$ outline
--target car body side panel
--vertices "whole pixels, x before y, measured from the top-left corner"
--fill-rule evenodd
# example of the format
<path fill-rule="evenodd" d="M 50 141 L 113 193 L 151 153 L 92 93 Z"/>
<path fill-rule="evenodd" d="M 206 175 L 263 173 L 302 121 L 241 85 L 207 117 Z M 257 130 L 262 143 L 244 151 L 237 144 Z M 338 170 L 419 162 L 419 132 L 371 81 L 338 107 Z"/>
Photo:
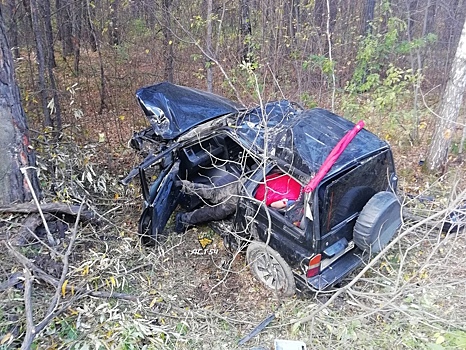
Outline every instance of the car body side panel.
<path fill-rule="evenodd" d="M 169 169 L 165 176 L 161 179 L 160 183 L 157 181 L 153 184 L 150 190 L 150 195 L 151 201 L 149 205 L 153 206 L 152 230 L 153 234 L 159 234 L 164 230 L 169 218 L 178 204 L 179 199 L 181 195 L 181 188 L 175 185 L 179 169 L 179 161 L 176 161 Z"/>

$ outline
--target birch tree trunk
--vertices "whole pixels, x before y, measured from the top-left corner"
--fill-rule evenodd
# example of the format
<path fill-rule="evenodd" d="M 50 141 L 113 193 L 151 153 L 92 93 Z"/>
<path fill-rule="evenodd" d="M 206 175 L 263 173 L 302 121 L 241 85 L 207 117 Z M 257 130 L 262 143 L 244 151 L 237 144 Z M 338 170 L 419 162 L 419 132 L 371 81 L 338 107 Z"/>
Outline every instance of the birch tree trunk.
<path fill-rule="evenodd" d="M 466 91 L 466 21 L 463 28 L 447 84 L 442 97 L 439 109 L 438 118 L 426 160 L 426 169 L 430 172 L 444 172 L 448 157 L 448 153 L 455 130 L 456 121 L 457 121 L 464 95 Z"/>
<path fill-rule="evenodd" d="M 29 141 L 28 132 L 25 115 L 21 105 L 19 91 L 14 78 L 14 70 L 12 57 L 5 34 L 5 28 L 2 14 L 0 9 L 0 148 L 2 151 L 0 153 L 0 205 L 4 205 L 16 202 L 24 202 L 31 199 L 31 189 L 24 180 L 23 176 L 20 170 L 21 168 L 35 165 L 35 159 L 34 154 L 29 147 Z M 34 190 L 39 194 L 39 183 L 35 172 L 29 175 Z"/>

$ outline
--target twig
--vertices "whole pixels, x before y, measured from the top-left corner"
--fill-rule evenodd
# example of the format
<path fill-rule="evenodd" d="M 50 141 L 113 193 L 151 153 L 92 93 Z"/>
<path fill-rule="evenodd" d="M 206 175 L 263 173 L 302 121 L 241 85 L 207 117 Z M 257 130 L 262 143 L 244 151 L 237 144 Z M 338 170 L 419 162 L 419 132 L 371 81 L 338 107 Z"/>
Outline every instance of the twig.
<path fill-rule="evenodd" d="M 24 300 L 25 307 L 26 325 L 26 332 L 25 337 L 22 344 L 21 349 L 27 350 L 31 348 L 30 347 L 34 339 L 36 333 L 33 318 L 32 293 L 32 286 L 33 278 L 29 269 L 26 265 L 24 268 L 25 281 Z"/>
<path fill-rule="evenodd" d="M 36 278 L 40 279 L 50 285 L 56 288 L 60 293 L 63 282 L 60 285 L 60 281 L 46 273 L 45 271 L 38 267 L 30 260 L 20 253 L 15 249 L 8 243 L 4 242 L 9 252 L 21 263 L 26 267 L 31 270 L 36 274 Z M 95 291 L 82 288 L 77 288 L 71 285 L 67 285 L 66 288 L 67 291 L 73 291 L 78 293 L 82 293 L 83 296 L 87 295 L 95 297 L 104 298 L 113 298 L 126 300 L 133 301 L 139 301 L 139 298 L 135 296 L 123 293 L 113 292 L 99 291 Z M 148 264 L 129 270 L 130 272 L 134 270 L 140 269 L 142 267 L 150 265 Z M 58 313 L 55 311 L 54 316 Z"/>
<path fill-rule="evenodd" d="M 293 324 L 307 322 L 313 319 L 315 315 L 327 307 L 340 295 L 348 290 L 371 268 L 381 259 L 381 257 L 404 237 L 433 219 L 440 217 L 448 213 L 449 209 L 444 209 L 419 222 L 408 229 L 402 233 L 398 236 L 390 243 L 377 255 L 367 264 L 353 280 L 333 294 L 326 302 L 317 308 L 311 313 L 307 316 L 290 323 Z M 465 195 L 466 191 L 462 194 Z"/>
<path fill-rule="evenodd" d="M 65 281 L 69 266 L 69 257 L 72 251 L 77 234 L 77 230 L 80 219 L 81 212 L 84 204 L 85 200 L 83 200 L 80 206 L 75 222 L 67 249 L 63 258 L 63 266 L 62 273 L 60 279 L 57 284 L 55 293 L 44 318 L 36 327 L 39 331 L 43 329 L 50 321 L 57 306 L 60 298 L 61 288 Z"/>
<path fill-rule="evenodd" d="M 56 244 L 47 224 L 47 222 L 42 211 L 38 200 L 33 187 L 27 173 L 28 168 L 29 169 L 36 169 L 33 167 L 22 167 L 24 168 L 20 168 L 20 170 L 25 178 L 28 185 L 31 191 L 33 198 L 38 210 L 43 222 L 44 226 L 46 230 L 47 238 L 50 245 L 53 246 Z"/>

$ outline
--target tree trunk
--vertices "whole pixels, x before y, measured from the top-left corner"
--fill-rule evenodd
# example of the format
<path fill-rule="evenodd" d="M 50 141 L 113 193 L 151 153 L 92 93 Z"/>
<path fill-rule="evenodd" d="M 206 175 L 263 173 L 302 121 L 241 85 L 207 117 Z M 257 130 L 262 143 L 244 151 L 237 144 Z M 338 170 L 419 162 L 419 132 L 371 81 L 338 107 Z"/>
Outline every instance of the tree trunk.
<path fill-rule="evenodd" d="M 430 172 L 444 172 L 448 158 L 448 153 L 451 143 L 452 138 L 455 132 L 455 126 L 466 89 L 466 21 L 463 28 L 447 84 L 442 97 L 439 109 L 438 118 L 426 161 L 426 169 Z"/>
<path fill-rule="evenodd" d="M 409 0 L 408 9 L 408 39 L 410 42 L 413 38 L 415 25 L 416 21 L 416 17 L 418 9 L 418 0 Z"/>
<path fill-rule="evenodd" d="M 45 58 L 46 56 L 47 65 L 51 64 L 52 68 L 56 68 L 56 63 L 54 53 L 54 45 L 53 34 L 51 14 L 50 4 L 50 0 L 43 0 L 39 3 L 41 11 L 41 18 L 43 19 L 45 27 L 45 33 L 46 53 Z"/>
<path fill-rule="evenodd" d="M 362 31 L 363 35 L 366 35 L 372 33 L 372 23 L 374 19 L 374 12 L 375 8 L 376 0 L 366 0 L 366 2 L 364 10 L 364 18 L 363 22 Z"/>
<path fill-rule="evenodd" d="M 324 10 L 326 6 L 326 0 L 316 0 L 314 6 L 314 23 L 320 33 L 325 32 L 325 14 Z"/>
<path fill-rule="evenodd" d="M 240 0 L 241 15 L 240 16 L 240 37 L 241 41 L 240 56 L 240 62 L 251 62 L 251 54 L 250 50 L 251 46 L 250 39 L 251 41 L 252 29 L 250 19 L 250 9 L 249 0 Z"/>
<path fill-rule="evenodd" d="M 174 64 L 173 39 L 171 21 L 171 8 L 172 0 L 163 0 L 163 15 L 164 17 L 162 29 L 164 38 L 164 42 L 163 44 L 164 48 L 165 70 L 165 79 L 170 82 L 174 82 Z"/>
<path fill-rule="evenodd" d="M 335 0 L 330 0 L 327 4 L 327 0 L 316 0 L 314 7 L 314 19 L 317 30 L 319 34 L 319 37 L 322 41 L 322 54 L 328 57 L 329 52 L 330 48 L 329 46 L 332 41 L 332 34 L 336 23 L 336 19 L 338 8 L 339 1 Z"/>
<path fill-rule="evenodd" d="M 56 0 L 56 4 L 58 25 L 58 36 L 61 41 L 62 45 L 62 53 L 63 57 L 70 56 L 73 52 L 72 31 L 71 8 L 70 4 L 70 0 Z"/>
<path fill-rule="evenodd" d="M 86 6 L 85 10 L 88 21 L 90 35 L 91 45 L 93 42 L 96 46 L 95 48 L 98 54 L 99 63 L 100 79 L 100 107 L 98 113 L 99 115 L 102 114 L 105 109 L 107 109 L 106 99 L 107 95 L 106 91 L 107 91 L 105 80 L 105 75 L 104 64 L 101 49 L 98 41 L 97 40 L 97 36 L 95 28 L 93 24 L 91 13 L 91 8 L 93 8 L 93 1 L 88 1 L 90 2 L 86 2 Z"/>
<path fill-rule="evenodd" d="M 97 52 L 98 48 L 97 38 L 94 27 L 92 22 L 95 17 L 95 13 L 94 7 L 95 9 L 94 1 L 92 0 L 84 0 L 83 7 L 85 11 L 84 12 L 84 19 L 86 27 L 87 27 L 89 39 L 88 39 L 91 46 L 91 48 L 93 52 Z"/>
<path fill-rule="evenodd" d="M 49 111 L 52 124 L 54 131 L 60 132 L 62 127 L 60 102 L 53 69 L 56 67 L 56 63 L 54 55 L 54 47 L 51 15 L 50 4 L 50 0 L 43 0 L 35 5 L 40 5 L 39 9 L 40 17 L 43 21 L 45 32 L 44 38 L 45 48 L 45 64 L 47 69 L 49 85 L 53 102 Z"/>
<path fill-rule="evenodd" d="M 44 125 L 47 127 L 53 127 L 52 119 L 51 118 L 48 107 L 48 95 L 46 87 L 45 74 L 45 64 L 44 45 L 43 32 L 38 19 L 39 15 L 36 0 L 30 0 L 30 8 L 31 14 L 32 24 L 36 46 L 37 59 L 38 63 L 39 77 L 39 85 L 41 100 L 42 108 L 44 116 Z"/>
<path fill-rule="evenodd" d="M 23 202 L 28 201 L 32 198 L 31 193 L 31 189 L 40 194 L 39 183 L 35 172 L 30 172 L 29 175 L 33 189 L 29 188 L 20 170 L 21 168 L 35 165 L 35 159 L 33 151 L 29 147 L 29 141 L 27 124 L 25 115 L 21 105 L 19 91 L 14 78 L 14 72 L 13 61 L 6 37 L 3 17 L 0 10 L 0 148 L 3 152 L 0 152 L 0 204 L 4 205 L 16 202 Z"/>
<path fill-rule="evenodd" d="M 425 17 L 423 31 L 423 36 L 424 36 L 430 33 L 434 33 L 435 32 L 434 28 L 435 20 L 437 9 L 437 0 L 428 0 L 425 12 Z"/>
<path fill-rule="evenodd" d="M 213 54 L 212 45 L 212 6 L 213 8 L 212 0 L 206 0 L 207 9 L 206 28 L 206 50 L 209 56 L 210 57 L 206 57 L 206 63 L 205 61 L 206 69 L 207 91 L 212 93 L 213 85 L 213 72 L 212 65 L 213 63 L 211 58 Z"/>
<path fill-rule="evenodd" d="M 84 1 L 78 0 L 75 7 L 73 25 L 73 36 L 74 40 L 73 44 L 74 48 L 74 70 L 76 75 L 79 75 L 80 51 L 82 31 L 82 25 L 84 9 L 86 5 Z"/>
<path fill-rule="evenodd" d="M 110 45 L 113 46 L 118 46 L 120 43 L 120 36 L 118 24 L 119 1 L 120 0 L 111 0 L 110 5 L 110 21 L 109 26 L 110 26 L 109 30 L 110 36 Z"/>
<path fill-rule="evenodd" d="M 18 22 L 17 13 L 17 6 L 15 0 L 8 0 L 6 9 L 8 10 L 8 34 L 9 41 L 12 51 L 14 58 L 19 58 L 18 35 L 18 27 L 17 20 Z"/>

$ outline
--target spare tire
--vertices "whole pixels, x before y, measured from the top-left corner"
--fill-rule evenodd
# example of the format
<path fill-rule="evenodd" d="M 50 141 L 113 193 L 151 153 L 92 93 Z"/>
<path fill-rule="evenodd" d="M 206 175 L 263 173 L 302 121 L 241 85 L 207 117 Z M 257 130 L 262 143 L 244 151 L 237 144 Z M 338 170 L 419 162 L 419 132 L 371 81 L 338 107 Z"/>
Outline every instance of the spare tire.
<path fill-rule="evenodd" d="M 395 194 L 391 192 L 386 191 L 375 194 L 366 204 L 360 214 L 355 224 L 353 235 L 355 245 L 365 251 L 372 253 L 378 253 L 385 247 L 392 238 L 401 224 L 401 206 Z"/>

